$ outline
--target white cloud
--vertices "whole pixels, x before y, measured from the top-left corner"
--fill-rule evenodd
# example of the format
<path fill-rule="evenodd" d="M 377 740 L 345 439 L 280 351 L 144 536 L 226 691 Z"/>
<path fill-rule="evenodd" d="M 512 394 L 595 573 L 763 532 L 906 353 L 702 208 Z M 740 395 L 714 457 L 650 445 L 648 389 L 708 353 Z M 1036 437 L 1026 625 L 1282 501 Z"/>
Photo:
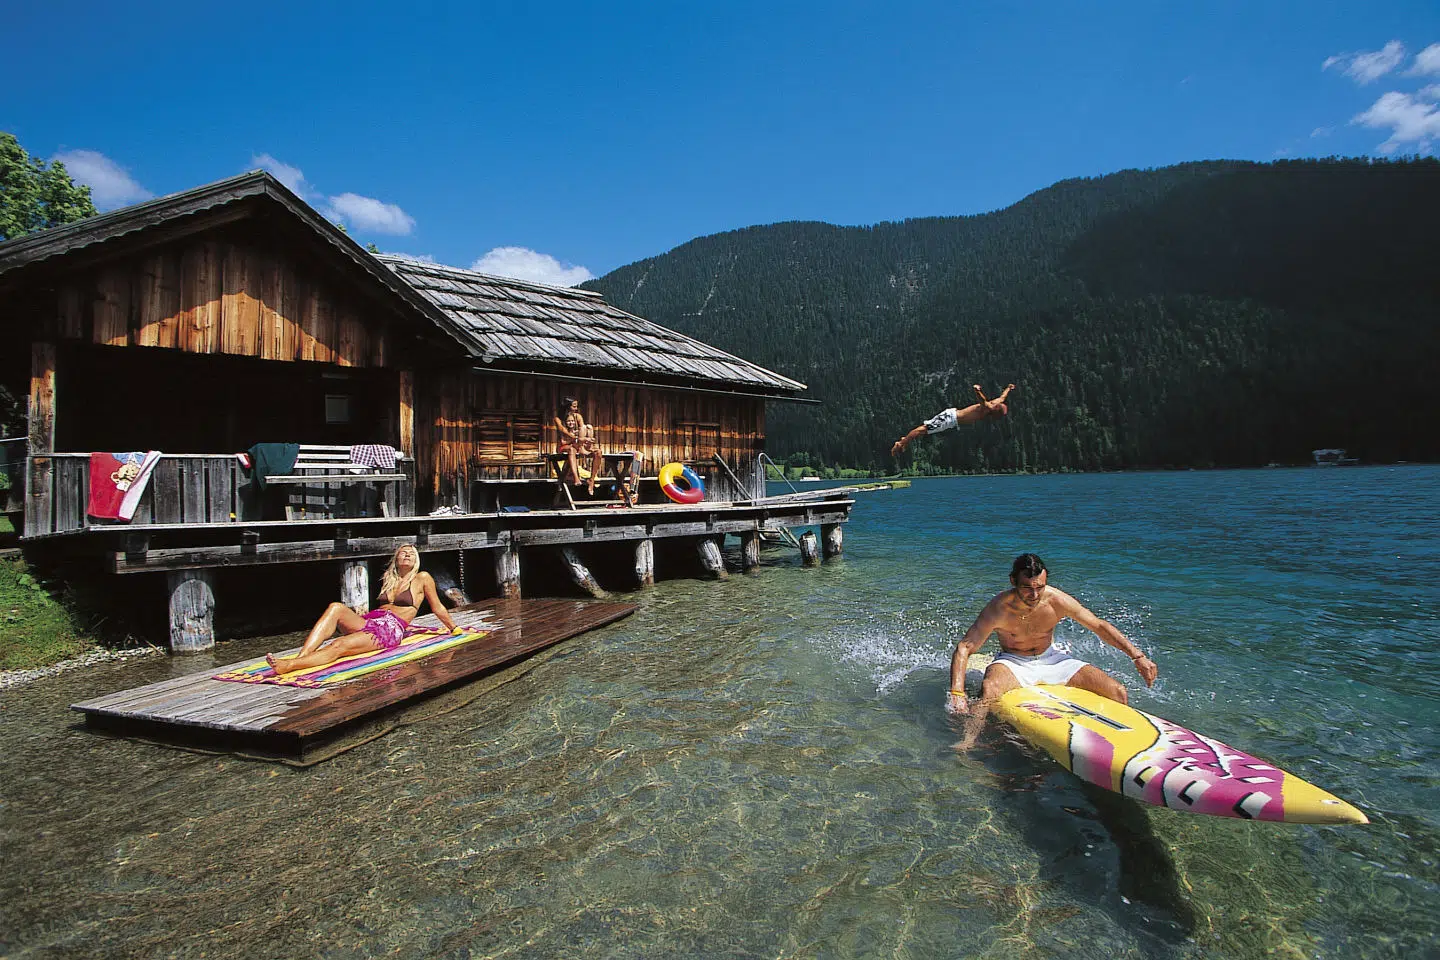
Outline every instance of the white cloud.
<path fill-rule="evenodd" d="M 1333 132 L 1333 128 L 1325 126 L 1315 128 L 1310 135 L 1311 139 L 1327 137 Z"/>
<path fill-rule="evenodd" d="M 522 247 L 509 246 L 494 248 L 472 264 L 470 269 L 488 274 L 565 287 L 573 286 L 593 278 L 593 274 L 584 266 L 563 264 L 552 256 Z"/>
<path fill-rule="evenodd" d="M 385 234 L 409 235 L 417 222 L 397 205 L 385 203 L 379 200 L 347 192 L 329 198 L 329 206 L 324 212 L 326 216 L 344 221 L 356 229 Z"/>
<path fill-rule="evenodd" d="M 150 199 L 155 195 L 135 181 L 126 170 L 104 155 L 95 150 L 67 150 L 55 155 L 51 160 L 63 163 L 72 179 L 76 182 L 90 187 L 92 199 L 98 209 L 104 211 Z"/>
<path fill-rule="evenodd" d="M 1407 74 L 1417 76 L 1440 76 L 1440 43 L 1436 43 L 1429 46 L 1416 55 L 1413 65 Z"/>
<path fill-rule="evenodd" d="M 308 196 L 313 192 L 306 181 L 303 172 L 298 168 L 278 160 L 267 153 L 252 156 L 251 163 L 253 167 L 265 170 L 269 172 L 288 188 L 303 198 Z"/>
<path fill-rule="evenodd" d="M 1376 149 L 1383 154 L 1390 154 L 1407 145 L 1414 145 L 1418 152 L 1429 152 L 1435 140 L 1440 139 L 1440 106 L 1426 102 L 1412 95 L 1398 92 L 1388 92 L 1383 95 L 1366 111 L 1353 118 L 1352 123 L 1378 129 L 1389 129 L 1392 135 Z"/>
<path fill-rule="evenodd" d="M 1440 84 L 1434 84 L 1421 88 L 1416 95 L 1425 99 L 1440 101 Z"/>
<path fill-rule="evenodd" d="M 1340 66 L 1344 74 L 1362 85 L 1371 83 L 1394 70 L 1403 62 L 1405 55 L 1405 46 L 1399 41 L 1392 40 L 1379 51 L 1341 54 L 1327 58 L 1322 65 L 1322 70 Z"/>

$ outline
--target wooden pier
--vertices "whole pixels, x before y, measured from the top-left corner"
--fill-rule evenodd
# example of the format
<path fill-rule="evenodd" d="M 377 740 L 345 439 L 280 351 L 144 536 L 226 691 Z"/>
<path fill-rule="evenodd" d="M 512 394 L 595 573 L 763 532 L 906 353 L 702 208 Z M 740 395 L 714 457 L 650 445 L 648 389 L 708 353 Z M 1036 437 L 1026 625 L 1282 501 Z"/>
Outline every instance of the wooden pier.
<path fill-rule="evenodd" d="M 359 723 L 405 703 L 424 698 L 518 662 L 557 643 L 624 618 L 638 609 L 634 604 L 568 600 L 499 600 L 459 607 L 451 613 L 458 626 L 490 630 L 488 636 L 332 687 L 313 688 L 219 681 L 213 676 L 254 662 L 256 658 L 74 704 L 71 708 L 84 714 L 87 727 L 204 747 L 258 752 L 285 758 L 301 758 Z M 439 626 L 433 616 L 417 618 L 416 625 Z"/>

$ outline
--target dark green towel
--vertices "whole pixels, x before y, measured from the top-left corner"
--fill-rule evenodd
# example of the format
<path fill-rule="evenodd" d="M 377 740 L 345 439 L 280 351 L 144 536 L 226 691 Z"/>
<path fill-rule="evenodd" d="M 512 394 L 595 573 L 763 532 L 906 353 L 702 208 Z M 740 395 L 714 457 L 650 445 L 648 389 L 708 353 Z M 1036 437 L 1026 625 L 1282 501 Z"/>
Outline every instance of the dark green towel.
<path fill-rule="evenodd" d="M 257 494 L 264 491 L 266 476 L 287 474 L 291 472 L 299 455 L 299 443 L 257 443 L 247 450 L 251 463 L 251 477 L 255 485 Z"/>

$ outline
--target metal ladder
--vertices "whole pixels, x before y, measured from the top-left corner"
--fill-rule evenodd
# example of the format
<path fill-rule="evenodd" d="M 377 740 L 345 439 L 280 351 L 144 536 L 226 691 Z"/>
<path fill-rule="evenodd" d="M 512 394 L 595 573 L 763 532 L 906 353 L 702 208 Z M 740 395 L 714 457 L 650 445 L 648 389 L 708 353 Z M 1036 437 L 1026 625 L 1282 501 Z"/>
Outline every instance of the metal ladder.
<path fill-rule="evenodd" d="M 779 527 L 772 531 L 760 530 L 761 541 L 768 542 L 781 542 L 786 543 L 798 550 L 801 546 L 798 540 L 787 527 Z M 792 493 L 800 493 L 785 475 L 784 469 L 774 462 L 765 452 L 761 451 L 758 455 L 757 461 L 762 467 L 766 464 L 775 468 Z"/>

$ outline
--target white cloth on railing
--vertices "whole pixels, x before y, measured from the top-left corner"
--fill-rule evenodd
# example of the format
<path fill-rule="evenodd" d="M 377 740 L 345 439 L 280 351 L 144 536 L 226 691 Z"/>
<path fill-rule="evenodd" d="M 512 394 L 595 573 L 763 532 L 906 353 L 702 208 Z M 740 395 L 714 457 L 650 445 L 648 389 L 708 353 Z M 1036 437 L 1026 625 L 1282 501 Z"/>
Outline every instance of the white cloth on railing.
<path fill-rule="evenodd" d="M 396 462 L 400 456 L 400 452 L 392 446 L 380 444 L 361 444 L 350 446 L 350 458 L 353 463 L 376 468 L 389 472 L 394 472 Z"/>

